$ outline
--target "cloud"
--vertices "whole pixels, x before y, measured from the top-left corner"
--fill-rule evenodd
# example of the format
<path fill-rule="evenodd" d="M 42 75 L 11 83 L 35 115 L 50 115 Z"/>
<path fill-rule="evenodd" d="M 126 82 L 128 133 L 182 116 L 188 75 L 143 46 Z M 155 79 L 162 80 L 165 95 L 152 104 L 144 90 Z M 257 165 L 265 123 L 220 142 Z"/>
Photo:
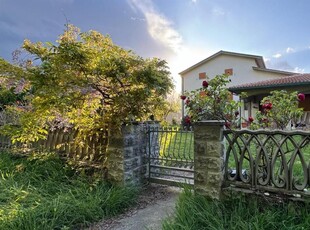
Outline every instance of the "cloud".
<path fill-rule="evenodd" d="M 191 0 L 191 2 L 196 3 L 197 3 L 197 0 Z"/>
<path fill-rule="evenodd" d="M 143 18 L 131 17 L 130 19 L 134 21 L 144 21 L 147 19 Z"/>
<path fill-rule="evenodd" d="M 290 47 L 289 46 L 286 50 L 286 53 L 294 53 L 295 51 L 296 50 Z"/>
<path fill-rule="evenodd" d="M 143 13 L 146 21 L 147 25 L 148 32 L 153 39 L 158 42 L 164 45 L 172 50 L 176 53 L 180 51 L 183 41 L 182 37 L 177 30 L 173 28 L 173 23 L 169 20 L 163 15 L 158 12 L 155 8 L 152 2 L 149 0 L 141 1 L 143 0 L 130 0 L 129 3 L 131 7 L 136 8 Z"/>
<path fill-rule="evenodd" d="M 300 73 L 305 73 L 305 69 L 297 67 L 295 67 L 293 72 Z"/>
<path fill-rule="evenodd" d="M 212 14 L 216 16 L 224 16 L 225 15 L 225 11 L 222 9 L 217 7 L 212 9 Z"/>
<path fill-rule="evenodd" d="M 271 57 L 278 58 L 282 57 L 282 54 L 278 53 L 274 55 Z"/>
<path fill-rule="evenodd" d="M 305 69 L 298 67 L 292 67 L 287 61 L 273 62 L 271 60 L 267 60 L 269 61 L 266 61 L 266 66 L 267 64 L 268 68 L 281 70 L 290 72 L 303 73 L 305 72 Z"/>

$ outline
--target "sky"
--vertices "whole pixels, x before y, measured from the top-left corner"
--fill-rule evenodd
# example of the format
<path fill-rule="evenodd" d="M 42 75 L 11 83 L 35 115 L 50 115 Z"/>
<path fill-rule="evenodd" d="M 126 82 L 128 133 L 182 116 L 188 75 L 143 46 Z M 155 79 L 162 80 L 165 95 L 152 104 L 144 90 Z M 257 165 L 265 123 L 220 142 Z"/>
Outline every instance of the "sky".
<path fill-rule="evenodd" d="M 21 47 L 24 39 L 28 39 L 34 42 L 55 42 L 59 35 L 63 33 L 66 23 L 71 23 L 78 27 L 84 32 L 90 30 L 96 30 L 105 35 L 110 35 L 114 43 L 126 49 L 132 50 L 137 54 L 143 57 L 158 57 L 167 61 L 178 91 L 181 89 L 181 81 L 178 73 L 196 63 L 221 50 L 263 56 L 268 69 L 269 68 L 310 74 L 310 0 L 305 0 L 0 0 L 0 57 L 12 61 L 12 52 Z"/>

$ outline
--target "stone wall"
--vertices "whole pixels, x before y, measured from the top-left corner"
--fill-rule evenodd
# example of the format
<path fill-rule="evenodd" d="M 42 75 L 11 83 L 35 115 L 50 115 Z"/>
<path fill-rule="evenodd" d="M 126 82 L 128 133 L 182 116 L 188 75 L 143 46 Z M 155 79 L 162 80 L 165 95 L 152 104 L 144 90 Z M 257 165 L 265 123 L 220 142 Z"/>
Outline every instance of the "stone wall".
<path fill-rule="evenodd" d="M 118 183 L 118 184 L 139 186 L 147 182 L 148 170 L 148 155 L 150 148 L 154 153 L 152 154 L 158 154 L 158 149 L 156 152 L 158 142 L 154 142 L 150 147 L 149 143 L 148 130 L 150 128 L 155 128 L 160 125 L 156 122 L 145 122 L 141 123 L 133 123 L 123 126 L 120 132 L 111 133 L 107 153 L 108 177 L 110 181 Z"/>
<path fill-rule="evenodd" d="M 195 192 L 202 195 L 207 196 L 211 198 L 220 199 L 221 195 L 221 190 L 224 178 L 224 162 L 225 158 L 224 154 L 223 135 L 223 126 L 224 122 L 220 121 L 203 121 L 194 123 L 194 165 L 195 169 L 194 184 L 194 188 Z"/>

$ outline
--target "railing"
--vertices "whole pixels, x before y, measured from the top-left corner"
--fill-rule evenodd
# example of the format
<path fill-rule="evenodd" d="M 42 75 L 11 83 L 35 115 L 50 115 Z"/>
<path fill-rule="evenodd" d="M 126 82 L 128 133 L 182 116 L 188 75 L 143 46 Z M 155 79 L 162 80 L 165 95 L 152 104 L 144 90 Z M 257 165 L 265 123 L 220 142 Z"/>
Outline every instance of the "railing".
<path fill-rule="evenodd" d="M 151 157 L 155 157 L 158 161 L 159 160 L 163 161 L 165 165 L 168 165 L 174 167 L 193 167 L 194 154 L 193 137 L 193 132 L 184 130 L 178 127 L 163 127 L 161 128 L 149 129 L 150 146 L 154 148 L 154 147 L 159 146 L 159 154 Z M 155 150 L 150 152 L 155 153 Z M 159 144 L 155 144 L 156 141 Z"/>
<path fill-rule="evenodd" d="M 73 130 L 68 132 L 64 132 L 63 130 L 57 130 L 53 131 L 50 131 L 46 139 L 47 140 L 41 140 L 35 143 L 31 143 L 28 147 L 31 149 L 36 149 L 50 151 L 54 151 L 69 158 L 73 160 L 84 162 L 103 162 L 105 157 L 107 142 L 108 144 L 107 135 L 104 131 L 84 137 L 82 136 L 78 136 L 79 134 L 77 130 Z M 0 149 L 9 149 L 15 146 L 22 147 L 22 143 L 12 144 L 10 138 L 0 135 Z"/>
<path fill-rule="evenodd" d="M 169 179 L 171 185 L 175 185 L 179 183 L 193 183 L 194 173 L 193 169 L 194 165 L 194 149 L 193 132 L 191 131 L 184 130 L 178 127 L 164 127 L 160 128 L 153 128 L 148 131 L 149 135 L 149 141 L 148 145 L 149 149 L 149 178 L 156 178 L 156 182 L 160 183 L 165 180 L 167 182 Z M 173 182 L 178 182 L 176 183 L 171 183 Z"/>
<path fill-rule="evenodd" d="M 300 131 L 275 131 L 259 130 L 255 131 L 245 130 L 234 131 L 226 130 L 224 132 L 226 151 L 225 182 L 231 187 L 245 189 L 249 191 L 282 193 L 299 197 L 304 196 L 310 196 L 310 132 Z"/>

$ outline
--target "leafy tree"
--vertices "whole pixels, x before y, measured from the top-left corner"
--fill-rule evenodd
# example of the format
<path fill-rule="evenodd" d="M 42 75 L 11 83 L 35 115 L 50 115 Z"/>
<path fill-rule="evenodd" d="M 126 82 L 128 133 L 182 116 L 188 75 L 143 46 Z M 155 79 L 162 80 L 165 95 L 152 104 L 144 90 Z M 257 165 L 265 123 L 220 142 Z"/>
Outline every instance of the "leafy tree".
<path fill-rule="evenodd" d="M 55 119 L 65 119 L 82 133 L 92 133 L 106 125 L 114 129 L 126 121 L 143 119 L 152 113 L 152 108 L 163 100 L 173 87 L 166 62 L 157 58 L 145 59 L 114 44 L 109 36 L 105 36 L 95 31 L 81 33 L 79 29 L 68 24 L 65 31 L 54 44 L 37 42 L 33 43 L 28 40 L 24 41 L 23 48 L 32 59 L 23 60 L 20 65 L 9 64 L 1 60 L 0 73 L 1 77 L 19 79 L 24 78 L 31 88 L 32 93 L 28 98 L 29 106 L 20 113 L 20 129 L 4 126 L 3 131 L 11 133 L 16 140 L 25 141 L 34 141 L 45 136 L 51 124 L 55 123 Z"/>
<path fill-rule="evenodd" d="M 165 125 L 169 124 L 167 119 L 169 115 L 169 114 L 174 113 L 180 112 L 181 108 L 181 105 L 178 94 L 175 92 L 174 92 L 170 94 L 163 100 L 165 101 L 159 100 L 157 104 L 154 104 L 154 111 L 153 113 L 156 120 L 160 121 Z"/>

